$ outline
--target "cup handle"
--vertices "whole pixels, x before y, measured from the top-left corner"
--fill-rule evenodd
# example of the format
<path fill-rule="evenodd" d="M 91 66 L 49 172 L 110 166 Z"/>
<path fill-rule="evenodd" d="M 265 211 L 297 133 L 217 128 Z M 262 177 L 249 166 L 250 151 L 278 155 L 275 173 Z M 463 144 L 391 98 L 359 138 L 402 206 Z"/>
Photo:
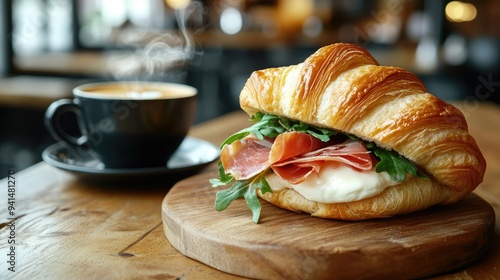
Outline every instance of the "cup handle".
<path fill-rule="evenodd" d="M 60 99 L 50 104 L 45 113 L 44 122 L 45 120 L 45 125 L 53 138 L 58 141 L 64 141 L 71 144 L 80 146 L 86 144 L 88 141 L 86 130 L 82 120 L 82 116 L 81 109 L 75 101 L 71 99 Z M 67 131 L 61 124 L 61 119 L 65 113 L 71 113 L 76 115 L 76 119 L 81 136 L 77 137 L 70 135 Z"/>

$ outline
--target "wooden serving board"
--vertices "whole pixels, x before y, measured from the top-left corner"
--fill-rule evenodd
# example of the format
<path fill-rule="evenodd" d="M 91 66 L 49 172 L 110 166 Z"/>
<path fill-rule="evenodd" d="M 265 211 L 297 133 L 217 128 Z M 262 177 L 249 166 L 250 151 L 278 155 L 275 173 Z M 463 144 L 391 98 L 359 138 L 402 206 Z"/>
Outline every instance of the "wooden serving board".
<path fill-rule="evenodd" d="M 251 219 L 252 215 L 243 199 L 234 201 L 225 211 L 217 212 L 214 208 L 214 201 L 217 188 L 212 188 L 207 180 L 217 177 L 216 173 L 205 173 L 178 182 L 165 197 L 162 204 L 163 225 L 166 236 L 171 244 L 184 255 L 222 271 L 251 278 L 269 279 L 399 279 L 427 277 L 446 273 L 468 265 L 481 257 L 488 249 L 494 226 L 494 211 L 488 203 L 474 194 L 455 204 L 447 206 L 437 206 L 418 212 L 397 217 L 356 222 L 339 221 L 316 218 L 304 213 L 296 213 L 281 209 L 261 200 L 262 210 L 259 224 L 254 224 Z"/>

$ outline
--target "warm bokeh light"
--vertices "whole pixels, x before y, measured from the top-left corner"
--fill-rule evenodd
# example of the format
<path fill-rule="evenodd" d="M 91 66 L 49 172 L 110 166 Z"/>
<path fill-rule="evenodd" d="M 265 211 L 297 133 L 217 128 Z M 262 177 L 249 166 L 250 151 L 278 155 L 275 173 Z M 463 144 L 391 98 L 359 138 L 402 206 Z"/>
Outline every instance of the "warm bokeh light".
<path fill-rule="evenodd" d="M 289 32 L 293 30 L 301 30 L 304 22 L 308 17 L 312 15 L 313 11 L 313 0 L 280 0 L 278 3 L 278 18 L 283 32 Z"/>
<path fill-rule="evenodd" d="M 170 7 L 174 9 L 183 9 L 187 7 L 188 7 L 191 2 L 191 0 L 165 0 L 166 4 Z"/>
<path fill-rule="evenodd" d="M 446 5 L 445 11 L 447 19 L 453 22 L 465 22 L 474 20 L 477 14 L 477 10 L 475 6 L 473 4 L 461 2 L 459 1 L 452 1 Z"/>

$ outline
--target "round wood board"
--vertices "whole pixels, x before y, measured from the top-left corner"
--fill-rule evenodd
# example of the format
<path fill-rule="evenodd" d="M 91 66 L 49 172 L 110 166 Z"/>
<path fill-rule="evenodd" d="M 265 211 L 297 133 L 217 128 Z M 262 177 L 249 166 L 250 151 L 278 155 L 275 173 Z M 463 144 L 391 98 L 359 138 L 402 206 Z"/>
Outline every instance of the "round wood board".
<path fill-rule="evenodd" d="M 383 278 L 400 279 L 428 277 L 456 270 L 479 259 L 487 250 L 493 231 L 495 218 L 493 208 L 474 193 L 456 204 L 445 206 L 436 206 L 415 213 L 389 218 L 355 222 L 340 221 L 316 218 L 304 213 L 296 213 L 278 208 L 261 199 L 262 210 L 259 224 L 254 224 L 251 219 L 252 215 L 243 199 L 235 200 L 225 211 L 217 212 L 214 208 L 215 193 L 220 189 L 212 188 L 208 180 L 217 177 L 216 173 L 205 173 L 178 182 L 165 197 L 162 204 L 163 225 L 166 236 L 171 244 L 184 255 L 222 271 L 246 277 L 264 279 L 377 279 Z"/>

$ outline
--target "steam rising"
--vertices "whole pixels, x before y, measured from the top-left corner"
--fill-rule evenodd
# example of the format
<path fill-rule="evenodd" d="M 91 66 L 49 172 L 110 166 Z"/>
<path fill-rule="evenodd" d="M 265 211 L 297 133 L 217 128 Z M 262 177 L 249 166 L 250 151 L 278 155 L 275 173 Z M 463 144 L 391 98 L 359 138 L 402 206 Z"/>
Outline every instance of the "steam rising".
<path fill-rule="evenodd" d="M 187 8 L 174 10 L 179 32 L 170 32 L 162 34 L 157 34 L 145 47 L 139 46 L 131 53 L 122 54 L 111 59 L 109 68 L 112 70 L 113 75 L 116 80 L 158 80 L 172 74 L 172 70 L 175 70 L 188 63 L 197 55 L 201 54 L 196 51 L 194 43 L 186 25 L 189 20 L 200 22 L 202 21 L 204 10 L 202 4 L 196 1 L 193 1 Z M 141 40 L 145 39 L 146 35 L 143 34 Z"/>

